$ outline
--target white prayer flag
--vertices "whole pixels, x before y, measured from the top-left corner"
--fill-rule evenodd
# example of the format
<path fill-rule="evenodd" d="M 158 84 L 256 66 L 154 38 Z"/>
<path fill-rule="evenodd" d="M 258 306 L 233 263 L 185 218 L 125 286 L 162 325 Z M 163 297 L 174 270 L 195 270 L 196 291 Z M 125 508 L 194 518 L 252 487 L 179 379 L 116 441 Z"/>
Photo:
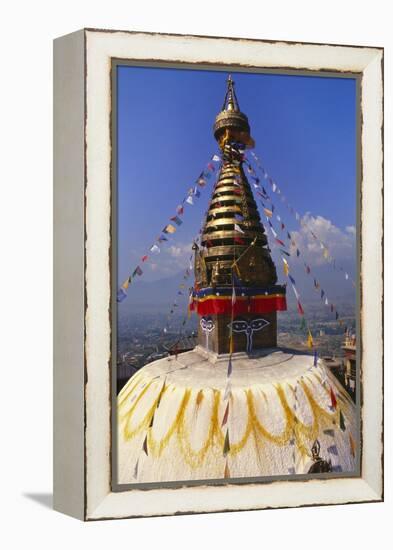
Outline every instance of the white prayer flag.
<path fill-rule="evenodd" d="M 300 296 L 295 286 L 292 284 L 293 291 L 295 295 L 297 300 L 301 299 L 300 298 Z"/>
<path fill-rule="evenodd" d="M 238 224 L 234 224 L 234 226 L 235 230 L 243 234 L 244 234 L 244 232 L 240 227 Z"/>

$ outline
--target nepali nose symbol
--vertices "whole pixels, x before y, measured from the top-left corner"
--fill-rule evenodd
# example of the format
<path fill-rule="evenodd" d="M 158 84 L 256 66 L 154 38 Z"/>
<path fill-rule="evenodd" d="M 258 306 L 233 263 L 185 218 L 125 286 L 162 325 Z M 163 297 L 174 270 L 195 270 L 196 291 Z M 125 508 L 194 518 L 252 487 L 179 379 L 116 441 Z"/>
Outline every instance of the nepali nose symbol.
<path fill-rule="evenodd" d="M 202 317 L 200 321 L 200 325 L 202 330 L 205 334 L 206 340 L 206 349 L 210 350 L 209 349 L 209 334 L 214 330 L 215 326 L 212 319 L 210 318 L 206 318 Z"/>
<path fill-rule="evenodd" d="M 252 351 L 253 343 L 253 333 L 259 331 L 271 323 L 263 318 L 258 319 L 254 319 L 249 322 L 245 320 L 235 320 L 227 326 L 235 332 L 240 333 L 244 332 L 246 334 L 247 342 L 247 346 L 246 348 L 248 353 Z"/>

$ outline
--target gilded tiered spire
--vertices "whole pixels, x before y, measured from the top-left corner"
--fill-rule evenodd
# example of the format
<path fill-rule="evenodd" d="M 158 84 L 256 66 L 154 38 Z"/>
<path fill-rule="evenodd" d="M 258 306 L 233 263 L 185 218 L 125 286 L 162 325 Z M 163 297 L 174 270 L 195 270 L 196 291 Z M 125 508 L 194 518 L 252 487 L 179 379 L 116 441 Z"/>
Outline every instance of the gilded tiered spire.
<path fill-rule="evenodd" d="M 241 313 L 243 317 L 235 316 L 240 320 L 247 323 L 253 320 L 263 320 L 266 324 L 258 324 L 266 328 L 254 338 L 258 348 L 276 346 L 276 311 L 286 309 L 285 296 L 285 288 L 276 284 L 277 278 L 276 270 L 270 255 L 267 239 L 252 191 L 243 168 L 245 148 L 254 147 L 254 141 L 250 134 L 250 126 L 246 115 L 240 109 L 232 78 L 229 75 L 222 111 L 217 115 L 214 126 L 214 135 L 220 147 L 222 156 L 222 165 L 214 188 L 201 237 L 201 248 L 195 247 L 195 301 L 194 308 L 202 316 L 201 325 L 206 326 L 207 315 L 212 319 L 212 351 L 219 353 L 228 353 L 228 323 L 234 322 L 234 313 Z M 250 350 L 239 335 L 235 340 L 237 351 Z M 201 346 L 206 341 L 205 336 L 200 334 Z M 265 319 L 260 318 L 263 311 Z"/>
<path fill-rule="evenodd" d="M 235 92 L 233 79 L 229 75 L 222 111 L 217 115 L 214 127 L 215 136 L 222 150 L 222 166 L 211 199 L 201 241 L 203 249 L 197 256 L 196 274 L 198 286 L 232 285 L 232 268 L 234 261 L 241 257 L 236 264 L 241 279 L 246 286 L 253 285 L 264 286 L 274 284 L 277 279 L 276 270 L 271 259 L 264 228 L 261 221 L 253 194 L 243 168 L 243 151 L 246 146 L 250 147 L 254 142 L 250 135 L 250 127 L 246 115 L 241 113 Z"/>
<path fill-rule="evenodd" d="M 261 222 L 256 203 L 242 166 L 241 154 L 230 145 L 226 143 L 223 150 L 223 164 L 214 189 L 203 230 L 201 242 L 203 248 L 197 256 L 196 274 L 198 286 L 223 285 L 232 285 L 232 268 L 234 261 L 240 258 L 236 263 L 238 275 L 245 285 L 259 285 L 263 286 L 274 284 L 277 279 L 275 267 L 271 259 L 264 228 Z"/>

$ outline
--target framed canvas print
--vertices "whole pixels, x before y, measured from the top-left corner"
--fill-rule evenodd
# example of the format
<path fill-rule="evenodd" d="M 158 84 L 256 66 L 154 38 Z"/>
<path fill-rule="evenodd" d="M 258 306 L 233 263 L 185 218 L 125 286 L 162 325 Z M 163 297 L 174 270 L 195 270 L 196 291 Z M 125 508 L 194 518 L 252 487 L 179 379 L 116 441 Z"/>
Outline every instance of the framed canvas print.
<path fill-rule="evenodd" d="M 54 46 L 55 226 L 54 508 L 84 520 L 380 501 L 383 497 L 383 268 L 382 261 L 383 193 L 383 50 L 378 48 L 93 30 L 87 29 L 57 39 Z"/>

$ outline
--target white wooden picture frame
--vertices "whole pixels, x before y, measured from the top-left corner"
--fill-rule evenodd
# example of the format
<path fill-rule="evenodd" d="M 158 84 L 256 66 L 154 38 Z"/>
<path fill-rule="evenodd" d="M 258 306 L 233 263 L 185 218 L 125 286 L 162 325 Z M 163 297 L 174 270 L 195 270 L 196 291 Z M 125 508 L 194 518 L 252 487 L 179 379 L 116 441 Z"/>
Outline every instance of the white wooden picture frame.
<path fill-rule="evenodd" d="M 383 202 L 383 49 L 366 47 L 277 42 L 228 38 L 172 35 L 84 29 L 54 41 L 54 156 L 55 216 L 54 255 L 55 259 L 54 404 L 54 509 L 83 520 L 91 520 L 193 513 L 381 501 L 383 497 Z M 212 486 L 205 484 L 193 487 L 140 489 L 113 492 L 111 488 L 111 194 L 111 68 L 113 59 L 127 59 L 142 63 L 181 63 L 271 70 L 349 72 L 361 75 L 361 126 L 360 243 L 361 382 L 361 473 L 359 477 Z"/>

